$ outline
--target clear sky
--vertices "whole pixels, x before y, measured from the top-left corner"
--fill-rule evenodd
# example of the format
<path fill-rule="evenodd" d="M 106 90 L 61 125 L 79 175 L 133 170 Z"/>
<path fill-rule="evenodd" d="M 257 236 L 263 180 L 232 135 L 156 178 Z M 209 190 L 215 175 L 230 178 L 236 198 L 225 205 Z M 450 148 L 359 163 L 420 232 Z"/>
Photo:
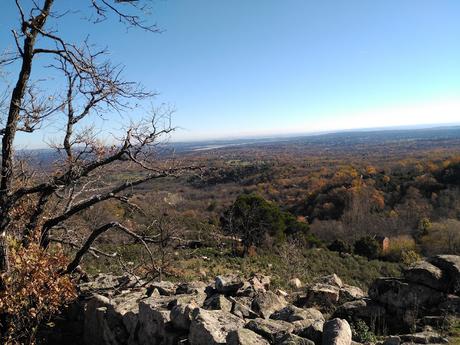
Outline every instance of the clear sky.
<path fill-rule="evenodd" d="M 165 31 L 160 34 L 150 34 L 135 30 L 128 31 L 113 21 L 93 27 L 77 20 L 78 14 L 59 25 L 63 34 L 74 40 L 91 32 L 90 40 L 109 46 L 113 60 L 126 65 L 125 73 L 128 78 L 141 81 L 146 86 L 159 92 L 157 103 L 167 102 L 175 106 L 174 124 L 181 127 L 174 138 L 178 140 L 296 133 L 355 128 L 447 123 L 460 123 L 460 0 L 452 0 L 186 0 L 158 0 L 153 3 L 153 20 Z M 10 30 L 15 18 L 14 0 L 2 0 L 0 6 L 0 41 L 2 49 L 12 45 Z M 78 0 L 83 12 L 89 1 Z"/>

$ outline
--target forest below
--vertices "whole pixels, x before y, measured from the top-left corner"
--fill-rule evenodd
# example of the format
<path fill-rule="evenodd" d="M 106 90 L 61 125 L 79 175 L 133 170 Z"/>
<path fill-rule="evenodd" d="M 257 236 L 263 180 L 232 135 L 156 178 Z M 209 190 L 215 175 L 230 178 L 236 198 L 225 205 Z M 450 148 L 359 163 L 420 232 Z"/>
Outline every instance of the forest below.
<path fill-rule="evenodd" d="M 270 268 L 268 273 L 282 274 L 281 283 L 296 273 L 284 268 L 299 266 L 299 257 L 310 257 L 310 264 L 315 266 L 315 256 L 311 251 L 321 250 L 323 256 L 310 273 L 331 273 L 333 268 L 320 263 L 337 261 L 335 267 L 345 264 L 342 274 L 363 287 L 372 279 L 387 272 L 398 272 L 400 265 L 410 264 L 423 256 L 460 253 L 460 155 L 460 127 L 428 129 L 341 133 L 293 138 L 262 140 L 236 145 L 209 143 L 168 144 L 163 146 L 156 163 L 166 168 L 174 165 L 205 167 L 196 171 L 147 182 L 133 187 L 125 193 L 133 205 L 107 200 L 83 212 L 66 227 L 69 231 L 54 231 L 61 242 L 78 246 L 78 238 L 85 238 L 85 232 L 115 218 L 120 223 L 127 224 L 141 234 L 163 238 L 153 251 L 156 261 L 156 273 L 174 279 L 193 279 L 238 267 L 248 271 Z M 85 258 L 83 267 L 91 272 L 132 269 L 136 273 L 153 274 L 145 266 L 147 257 L 141 245 L 133 243 L 129 235 L 113 233 L 101 236 L 92 255 Z M 142 172 L 126 166 L 120 170 L 113 168 L 104 178 L 113 182 L 142 176 Z M 368 278 L 358 268 L 363 265 L 374 265 Z M 171 146 L 181 147 L 172 154 Z M 366 261 L 349 263 L 362 257 Z M 308 280 L 309 271 L 301 273 Z M 99 249 L 106 255 L 97 255 Z"/>

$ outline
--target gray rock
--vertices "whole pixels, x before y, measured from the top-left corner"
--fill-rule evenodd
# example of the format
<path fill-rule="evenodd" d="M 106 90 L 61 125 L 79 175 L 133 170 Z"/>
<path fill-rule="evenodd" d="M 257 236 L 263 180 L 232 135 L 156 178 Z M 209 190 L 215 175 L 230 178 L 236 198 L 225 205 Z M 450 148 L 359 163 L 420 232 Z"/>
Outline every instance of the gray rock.
<path fill-rule="evenodd" d="M 428 307 L 437 305 L 444 299 L 444 295 L 440 292 L 424 285 L 410 283 L 404 280 L 396 278 L 377 278 L 372 284 L 369 290 L 369 296 L 374 300 L 388 307 L 395 309 L 405 309 L 423 306 L 424 307 Z"/>
<path fill-rule="evenodd" d="M 260 316 L 251 309 L 252 299 L 247 297 L 229 297 L 229 301 L 233 302 L 232 303 L 232 307 L 231 312 L 235 315 L 241 318 L 248 319 L 254 319 Z"/>
<path fill-rule="evenodd" d="M 150 345 L 154 344 L 157 338 L 159 342 L 165 337 L 167 324 L 170 322 L 170 310 L 168 310 L 168 305 L 174 299 L 173 296 L 164 296 L 152 298 L 153 296 L 139 302 L 139 326 L 138 337 L 140 345 Z"/>
<path fill-rule="evenodd" d="M 308 320 L 293 321 L 294 329 L 293 333 L 302 337 L 312 340 L 316 345 L 320 345 L 322 341 L 322 337 L 323 331 L 324 321 L 320 320 L 316 320 L 306 319 Z"/>
<path fill-rule="evenodd" d="M 160 282 L 155 282 L 149 285 L 148 289 L 152 289 L 152 290 L 156 289 L 159 293 L 160 295 L 167 296 L 175 295 L 177 286 L 173 283 L 168 281 L 162 281 Z"/>
<path fill-rule="evenodd" d="M 312 341 L 308 339 L 292 334 L 286 334 L 278 339 L 277 338 L 276 344 L 279 345 L 314 345 L 316 344 Z"/>
<path fill-rule="evenodd" d="M 344 284 L 342 288 L 340 289 L 339 294 L 339 304 L 341 304 L 355 300 L 361 299 L 365 297 L 366 294 L 358 287 Z"/>
<path fill-rule="evenodd" d="M 237 330 L 231 331 L 228 334 L 226 338 L 226 343 L 229 345 L 268 345 L 269 342 L 259 335 L 251 330 L 242 328 Z"/>
<path fill-rule="evenodd" d="M 376 302 L 368 298 L 358 300 L 344 303 L 334 312 L 334 317 L 342 318 L 351 321 L 363 320 L 369 323 L 373 320 L 384 320 L 386 316 L 386 311 L 384 307 Z"/>
<path fill-rule="evenodd" d="M 281 320 L 291 322 L 302 320 L 311 319 L 316 320 L 320 320 L 324 321 L 324 318 L 322 314 L 319 310 L 312 308 L 299 308 L 292 305 L 289 305 L 277 311 L 270 315 L 270 319 Z"/>
<path fill-rule="evenodd" d="M 350 326 L 346 320 L 336 318 L 325 322 L 323 330 L 322 345 L 350 345 L 352 341 L 352 334 Z"/>
<path fill-rule="evenodd" d="M 203 304 L 203 308 L 209 310 L 221 310 L 227 312 L 231 312 L 232 308 L 232 302 L 229 301 L 225 296 L 218 294 L 214 294 L 209 297 L 205 300 Z"/>
<path fill-rule="evenodd" d="M 238 275 L 234 274 L 233 275 L 221 276 L 217 276 L 215 279 L 215 286 L 217 291 L 222 294 L 231 295 L 235 295 L 238 290 L 243 286 L 243 281 Z"/>
<path fill-rule="evenodd" d="M 260 335 L 273 344 L 278 339 L 284 335 L 288 333 L 292 333 L 294 329 L 293 325 L 287 322 L 279 320 L 264 319 L 258 318 L 248 322 L 245 327 Z"/>
<path fill-rule="evenodd" d="M 179 304 L 173 307 L 170 314 L 171 322 L 174 328 L 185 331 L 189 331 L 192 318 L 192 313 L 194 309 L 198 308 L 198 305 L 193 301 L 187 304 Z"/>
<path fill-rule="evenodd" d="M 302 307 L 315 307 L 323 311 L 329 311 L 335 309 L 339 301 L 340 293 L 340 288 L 332 285 L 326 285 L 321 283 L 317 283 L 309 287 L 305 295 L 301 295 L 297 301 L 297 304 Z"/>
<path fill-rule="evenodd" d="M 447 281 L 447 285 L 445 291 L 456 294 L 460 294 L 460 256 L 454 255 L 439 255 L 428 259 L 429 262 L 435 266 L 441 269 Z"/>
<path fill-rule="evenodd" d="M 404 271 L 404 275 L 405 279 L 411 282 L 427 286 L 437 290 L 446 290 L 447 286 L 446 282 L 443 278 L 443 274 L 441 269 L 426 261 L 419 261 L 410 266 L 409 268 Z"/>
<path fill-rule="evenodd" d="M 258 293 L 254 299 L 252 303 L 252 310 L 259 314 L 260 317 L 268 319 L 274 312 L 283 308 L 287 306 L 286 300 L 282 297 L 277 295 L 270 291 Z"/>
<path fill-rule="evenodd" d="M 182 283 L 177 286 L 175 294 L 206 294 L 206 291 L 208 287 L 208 285 L 203 282 L 196 281 L 194 282 Z"/>
<path fill-rule="evenodd" d="M 244 321 L 236 316 L 219 310 L 214 311 L 210 311 L 199 308 L 196 308 L 192 313 L 192 320 L 190 326 L 189 341 L 190 345 L 206 345 L 225 344 L 227 335 L 231 331 L 243 328 L 244 324 Z"/>
<path fill-rule="evenodd" d="M 132 275 L 127 275 L 117 276 L 110 274 L 100 273 L 91 277 L 89 282 L 83 283 L 79 285 L 80 294 L 90 296 L 94 293 L 106 296 L 114 296 L 116 291 L 119 291 L 133 288 L 140 285 L 142 282 L 140 279 Z"/>
<path fill-rule="evenodd" d="M 338 277 L 335 273 L 333 274 L 316 278 L 314 282 L 320 284 L 329 285 L 334 286 L 340 289 L 340 287 L 341 289 L 344 285 L 340 277 Z"/>
<path fill-rule="evenodd" d="M 112 298 L 108 298 L 101 295 L 94 295 L 87 303 L 85 309 L 84 316 L 83 337 L 85 342 L 97 345 L 101 344 L 119 344 L 134 343 L 133 337 L 138 323 L 138 302 L 145 292 L 141 291 L 132 291 L 134 292 L 124 293 Z"/>

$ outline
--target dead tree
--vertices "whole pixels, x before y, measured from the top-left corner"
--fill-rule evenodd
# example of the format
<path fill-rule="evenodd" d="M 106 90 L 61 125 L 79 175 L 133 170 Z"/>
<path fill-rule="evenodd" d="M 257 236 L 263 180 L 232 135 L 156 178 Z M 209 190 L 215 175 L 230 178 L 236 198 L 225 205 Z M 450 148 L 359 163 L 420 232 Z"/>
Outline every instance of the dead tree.
<path fill-rule="evenodd" d="M 16 68 L 17 78 L 12 88 L 5 87 L 0 100 L 0 134 L 2 138 L 0 192 L 0 272 L 8 272 L 7 236 L 17 236 L 26 247 L 33 240 L 39 240 L 44 249 L 48 246 L 51 232 L 79 213 L 97 204 L 110 199 L 125 203 L 130 203 L 123 191 L 150 180 L 182 173 L 185 169 L 164 165 L 160 167 L 152 165 L 152 154 L 162 138 L 174 130 L 170 123 L 170 112 L 167 108 L 147 114 L 136 123 L 128 123 L 122 135 L 108 145 L 102 141 L 96 128 L 87 125 L 93 115 L 108 117 L 116 115 L 122 118 L 140 102 L 150 99 L 154 95 L 137 84 L 123 79 L 123 67 L 109 62 L 105 49 L 97 49 L 88 41 L 77 43 L 67 41 L 55 28 L 55 24 L 71 13 L 72 2 L 61 1 L 60 5 L 69 7 L 67 12 L 55 12 L 55 0 L 40 0 L 28 1 L 14 0 L 11 5 L 16 6 L 20 20 L 18 28 L 12 30 L 12 40 L 17 51 L 5 53 L 0 59 L 0 67 L 7 65 L 8 71 Z M 25 168 L 14 148 L 19 131 L 26 134 L 40 131 L 45 124 L 50 122 L 63 123 L 62 138 L 50 144 L 56 150 L 58 161 L 54 169 L 40 172 L 36 169 Z M 145 1 L 87 0 L 91 13 L 89 21 L 81 23 L 89 27 L 112 17 L 126 25 L 153 32 L 159 31 L 156 26 L 147 25 L 142 19 Z M 134 237 L 138 236 L 120 223 L 110 222 L 91 232 L 66 271 L 71 272 L 99 235 L 112 228 L 120 229 Z M 110 170 L 127 164 L 135 165 L 144 171 L 141 177 L 114 183 L 105 177 Z M 50 93 L 40 86 L 40 80 L 34 76 L 34 71 L 42 68 L 60 77 L 65 89 Z"/>

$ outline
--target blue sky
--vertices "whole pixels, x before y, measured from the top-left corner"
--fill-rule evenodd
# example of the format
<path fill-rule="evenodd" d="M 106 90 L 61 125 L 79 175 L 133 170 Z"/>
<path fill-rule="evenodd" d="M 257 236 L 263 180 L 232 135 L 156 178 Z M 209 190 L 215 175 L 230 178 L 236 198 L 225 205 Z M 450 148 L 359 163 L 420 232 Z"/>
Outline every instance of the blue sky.
<path fill-rule="evenodd" d="M 325 0 L 321 1 L 299 0 L 158 0 L 153 2 L 152 19 L 165 31 L 159 35 L 133 30 L 127 31 L 113 20 L 93 27 L 77 19 L 82 15 L 77 13 L 60 25 L 63 35 L 75 41 L 89 32 L 91 40 L 109 46 L 114 61 L 126 64 L 125 75 L 160 93 L 156 102 L 172 104 L 176 109 L 174 124 L 182 128 L 173 136 L 175 140 L 216 138 L 296 133 L 355 128 L 460 122 L 460 0 L 387 0 L 383 1 L 355 0 Z M 12 44 L 10 30 L 16 17 L 13 1 L 2 1 L 0 5 L 0 41 L 2 50 Z M 89 1 L 79 0 L 80 9 L 84 11 Z"/>

